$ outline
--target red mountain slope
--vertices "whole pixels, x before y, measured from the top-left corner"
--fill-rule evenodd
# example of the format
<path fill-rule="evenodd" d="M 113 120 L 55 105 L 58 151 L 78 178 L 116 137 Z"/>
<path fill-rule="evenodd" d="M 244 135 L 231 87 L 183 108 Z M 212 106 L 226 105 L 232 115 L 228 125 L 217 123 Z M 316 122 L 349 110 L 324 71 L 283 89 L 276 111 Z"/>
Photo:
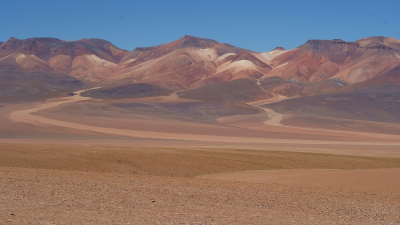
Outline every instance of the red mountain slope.
<path fill-rule="evenodd" d="M 152 83 L 170 89 L 178 91 L 210 84 L 229 81 L 241 78 L 257 79 L 272 68 L 269 65 L 255 57 L 251 51 L 224 44 L 208 39 L 203 39 L 190 36 L 186 36 L 178 40 L 163 45 L 147 48 L 138 48 L 128 53 L 118 66 L 111 77 L 106 79 L 107 83 L 143 82 Z"/>
<path fill-rule="evenodd" d="M 207 95 L 209 99 L 214 99 L 209 93 L 228 92 L 220 94 L 225 98 L 244 101 L 258 100 L 278 95 L 290 97 L 312 96 L 322 94 L 350 91 L 360 87 L 367 87 L 397 80 L 397 74 L 392 71 L 400 65 L 400 41 L 393 38 L 379 37 L 366 38 L 353 42 L 346 42 L 338 39 L 332 40 L 311 40 L 295 49 L 287 50 L 279 47 L 269 52 L 259 53 L 206 39 L 189 36 L 185 36 L 177 40 L 163 45 L 144 48 L 137 48 L 130 52 L 116 47 L 109 42 L 98 39 L 86 39 L 75 41 L 64 41 L 53 38 L 34 38 L 23 40 L 11 38 L 6 42 L 0 44 L 0 82 L 6 85 L 8 81 L 5 77 L 10 76 L 11 72 L 20 74 L 35 73 L 45 74 L 56 79 L 66 78 L 75 84 L 68 87 L 101 86 L 102 96 L 106 93 L 118 93 L 118 86 L 124 90 L 124 97 L 140 97 L 133 95 L 138 91 L 129 91 L 127 87 L 152 87 L 145 90 L 163 90 L 162 94 L 179 91 L 181 97 L 198 99 L 194 95 Z M 33 76 L 36 83 L 43 85 L 50 80 Z M 251 87 L 254 96 L 243 91 L 246 87 Z M 148 92 L 148 96 L 155 95 Z"/>
<path fill-rule="evenodd" d="M 375 77 L 378 77 L 397 66 L 400 65 L 400 41 L 392 38 L 378 37 L 372 37 L 359 40 L 355 42 L 347 42 L 340 40 L 311 40 L 299 47 L 283 53 L 274 58 L 271 62 L 273 69 L 260 80 L 271 77 L 279 77 L 286 81 L 291 81 L 293 85 L 300 84 L 297 94 L 313 95 L 319 93 L 314 86 L 312 91 L 303 87 L 311 84 L 316 84 L 320 85 L 320 89 L 339 89 L 343 87 L 343 81 L 347 84 L 353 84 L 365 81 Z M 284 93 L 285 87 L 279 86 L 269 90 L 273 92 L 280 92 Z M 324 82 L 331 78 L 336 78 L 337 82 L 336 87 L 332 87 L 333 82 Z M 287 85 L 286 89 L 291 87 Z"/>
<path fill-rule="evenodd" d="M 11 38 L 8 41 L 0 45 L 0 64 L 4 67 L 18 67 L 26 70 L 45 71 L 60 72 L 76 78 L 84 82 L 96 82 L 112 73 L 112 68 L 116 67 L 121 58 L 125 56 L 126 51 L 118 48 L 106 41 L 98 39 L 86 39 L 70 42 L 52 38 L 33 38 L 22 40 Z"/>

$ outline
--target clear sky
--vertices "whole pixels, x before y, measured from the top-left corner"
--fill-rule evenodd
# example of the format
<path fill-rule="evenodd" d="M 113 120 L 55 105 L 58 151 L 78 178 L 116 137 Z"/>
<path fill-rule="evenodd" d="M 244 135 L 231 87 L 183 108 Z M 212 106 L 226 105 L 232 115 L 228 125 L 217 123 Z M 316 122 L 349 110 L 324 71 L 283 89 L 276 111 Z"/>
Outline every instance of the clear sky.
<path fill-rule="evenodd" d="M 364 37 L 377 36 L 387 36 L 400 39 L 400 0 L 327 1 L 323 0 L 314 1 L 262 0 L 228 0 L 224 1 L 190 0 L 164 0 L 158 1 L 148 0 L 132 1 L 78 0 L 2 0 L 0 6 L 0 41 L 5 41 L 12 37 L 23 39 L 33 37 L 53 37 L 68 41 L 86 38 L 101 38 L 109 41 L 118 47 L 128 50 L 132 50 L 137 47 L 147 47 L 166 43 L 177 39 L 187 34 L 210 39 L 259 52 L 268 51 L 279 45 L 287 49 L 294 48 L 304 43 L 309 39 L 333 39 L 338 38 L 347 41 L 354 41 Z"/>

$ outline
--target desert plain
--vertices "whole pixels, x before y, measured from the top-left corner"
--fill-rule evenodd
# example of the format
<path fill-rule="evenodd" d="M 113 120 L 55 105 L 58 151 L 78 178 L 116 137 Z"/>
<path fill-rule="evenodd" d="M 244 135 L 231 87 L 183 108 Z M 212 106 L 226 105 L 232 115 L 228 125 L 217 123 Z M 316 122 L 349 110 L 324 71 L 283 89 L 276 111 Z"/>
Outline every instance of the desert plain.
<path fill-rule="evenodd" d="M 267 52 L 257 52 L 208 39 L 188 35 L 162 45 L 124 50 L 105 40 L 93 38 L 71 41 L 49 38 L 10 39 L 0 43 L 0 224 L 400 224 L 400 40 L 389 37 L 368 37 L 352 42 L 340 40 L 311 40 L 290 50 L 279 47 Z"/>
<path fill-rule="evenodd" d="M 0 109 L 1 120 L 0 159 L 0 224 L 400 224 L 400 126 L 393 123 L 376 122 L 344 119 L 332 119 L 338 127 L 312 123 L 316 118 L 277 114 L 272 111 L 255 114 L 220 117 L 214 122 L 210 122 L 208 117 L 175 117 L 176 113 L 159 112 L 157 108 L 139 108 L 133 112 L 117 105 L 123 104 L 137 107 L 144 102 L 158 104 L 186 104 L 192 100 L 181 99 L 173 95 L 158 97 L 123 100 L 101 100 L 81 96 L 78 91 L 72 96 L 51 99 L 41 102 L 21 104 L 4 104 Z"/>

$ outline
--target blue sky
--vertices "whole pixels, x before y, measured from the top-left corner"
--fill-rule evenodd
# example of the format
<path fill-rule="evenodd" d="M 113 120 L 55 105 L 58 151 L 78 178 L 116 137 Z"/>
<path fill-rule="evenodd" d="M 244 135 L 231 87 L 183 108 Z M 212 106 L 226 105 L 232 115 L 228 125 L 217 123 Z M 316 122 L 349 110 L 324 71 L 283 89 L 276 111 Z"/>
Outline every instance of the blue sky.
<path fill-rule="evenodd" d="M 400 0 L 360 1 L 254 1 L 244 1 L 234 0 L 220 1 L 194 0 L 134 1 L 70 0 L 66 1 L 50 0 L 2 0 L 0 6 L 0 41 L 5 41 L 12 37 L 23 39 L 33 37 L 54 37 L 64 40 L 76 40 L 84 38 L 100 38 L 110 41 L 118 47 L 129 50 L 139 47 L 153 46 L 173 41 L 187 34 L 210 39 L 259 52 L 268 51 L 279 45 L 289 50 L 304 43 L 309 39 L 333 39 L 338 38 L 348 41 L 354 41 L 361 38 L 373 36 L 388 36 L 400 39 Z"/>

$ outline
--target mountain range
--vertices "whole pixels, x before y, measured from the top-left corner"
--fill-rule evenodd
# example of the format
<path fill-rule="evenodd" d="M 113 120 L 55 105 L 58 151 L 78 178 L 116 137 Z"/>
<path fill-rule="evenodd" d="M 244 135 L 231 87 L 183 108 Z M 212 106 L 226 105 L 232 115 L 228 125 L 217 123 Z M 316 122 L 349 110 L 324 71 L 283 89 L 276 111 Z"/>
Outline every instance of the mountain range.
<path fill-rule="evenodd" d="M 316 115 L 325 115 L 344 118 L 374 120 L 389 122 L 400 122 L 400 40 L 388 37 L 371 37 L 349 42 L 338 39 L 330 40 L 310 40 L 298 47 L 290 50 L 278 47 L 268 52 L 256 52 L 209 39 L 185 36 L 177 40 L 160 46 L 137 48 L 131 51 L 123 50 L 104 40 L 98 39 L 85 39 L 74 41 L 64 41 L 54 38 L 33 38 L 22 40 L 11 38 L 5 42 L 0 42 L 0 102 L 8 103 L 38 101 L 53 97 L 63 96 L 77 90 L 99 87 L 85 92 L 81 95 L 104 99 L 123 99 L 175 95 L 180 98 L 212 102 L 232 102 L 247 103 L 260 107 L 268 106 L 278 112 L 285 113 Z"/>

